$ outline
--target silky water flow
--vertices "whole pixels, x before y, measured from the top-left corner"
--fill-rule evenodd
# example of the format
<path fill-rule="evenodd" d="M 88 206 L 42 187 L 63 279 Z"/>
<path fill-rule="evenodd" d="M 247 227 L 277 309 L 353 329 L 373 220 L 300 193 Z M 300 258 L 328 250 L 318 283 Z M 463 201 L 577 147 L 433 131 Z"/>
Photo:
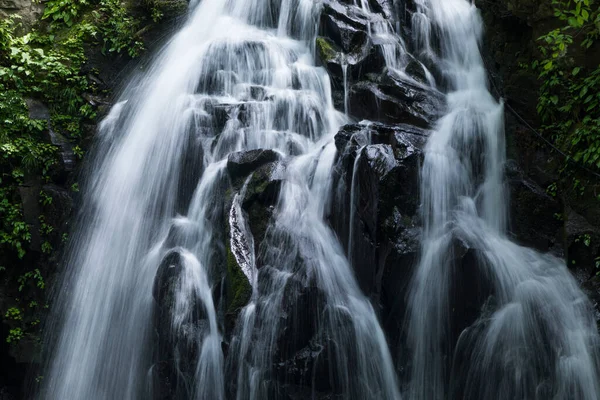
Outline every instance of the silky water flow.
<path fill-rule="evenodd" d="M 333 108 L 327 72 L 315 66 L 310 44 L 315 40 L 319 9 L 312 0 L 283 0 L 279 5 L 265 0 L 204 0 L 197 5 L 187 23 L 155 60 L 148 75 L 133 82 L 101 126 L 98 156 L 85 198 L 83 224 L 69 260 L 69 276 L 65 277 L 63 305 L 65 316 L 41 397 L 47 399 L 139 399 L 153 396 L 152 379 L 160 366 L 152 364 L 153 326 L 153 283 L 161 261 L 182 269 L 171 304 L 172 310 L 168 325 L 174 336 L 186 339 L 171 350 L 179 372 L 190 368 L 186 349 L 194 349 L 193 376 L 176 391 L 181 398 L 218 399 L 225 398 L 225 370 L 236 380 L 235 399 L 263 399 L 275 396 L 271 385 L 274 341 L 280 330 L 278 312 L 290 279 L 316 286 L 323 297 L 324 311 L 318 318 L 321 334 L 337 344 L 329 352 L 336 361 L 335 379 L 345 399 L 399 399 L 398 387 L 387 344 L 372 307 L 360 291 L 336 237 L 322 219 L 328 206 L 332 166 L 336 153 L 332 137 L 346 118 Z M 212 290 L 216 287 L 217 271 L 211 270 L 217 241 L 215 218 L 221 212 L 226 160 L 230 153 L 259 148 L 276 150 L 285 161 L 284 180 L 275 216 L 267 236 L 274 246 L 266 252 L 262 276 L 257 276 L 253 255 L 244 258 L 244 272 L 254 284 L 251 302 L 242 310 L 226 363 L 223 356 Z M 188 205 L 182 204 L 181 191 L 187 177 L 196 175 L 191 168 L 204 170 Z M 216 112 L 220 108 L 234 114 L 218 132 L 214 130 Z M 195 312 L 206 316 L 207 326 L 190 327 Z M 239 218 L 235 202 L 229 218 Z"/>
<path fill-rule="evenodd" d="M 419 56 L 428 65 L 437 65 L 439 75 L 449 89 L 447 114 L 439 121 L 427 144 L 421 179 L 421 197 L 424 229 L 420 261 L 413 279 L 409 296 L 408 344 L 412 354 L 407 398 L 418 400 L 431 400 L 453 398 L 476 399 L 598 399 L 600 395 L 598 373 L 598 333 L 591 305 L 561 260 L 514 244 L 507 237 L 507 197 L 503 183 L 504 151 L 503 105 L 495 101 L 488 91 L 486 73 L 479 49 L 483 23 L 474 4 L 463 0 L 416 0 L 417 11 L 413 16 L 414 40 L 418 45 Z M 453 307 L 462 297 L 464 306 L 470 300 L 482 308 L 476 317 L 458 319 Z"/>
<path fill-rule="evenodd" d="M 156 351 L 169 353 L 178 377 L 174 396 L 181 399 L 267 400 L 280 398 L 276 360 L 282 350 L 278 342 L 285 328 L 279 315 L 293 286 L 309 287 L 319 310 L 312 317 L 319 342 L 312 351 L 326 351 L 331 366 L 328 379 L 344 400 L 400 400 L 400 386 L 406 399 L 598 399 L 597 332 L 589 303 L 561 261 L 514 244 L 506 237 L 506 196 L 503 184 L 504 147 L 503 107 L 490 95 L 479 49 L 482 26 L 476 7 L 468 0 L 415 0 L 416 10 L 412 16 L 414 55 L 408 54 L 395 22 L 378 17 L 369 29 L 374 44 L 381 45 L 388 68 L 401 74 L 411 56 L 436 71 L 426 71 L 429 84 L 448 88 L 448 112 L 436 125 L 427 145 L 421 182 L 423 232 L 421 256 L 410 285 L 406 346 L 409 350 L 407 382 L 398 382 L 388 346 L 372 305 L 360 291 L 342 247 L 325 220 L 331 202 L 332 170 L 336 155 L 333 135 L 349 118 L 333 108 L 330 83 L 325 70 L 315 66 L 313 45 L 317 32 L 320 6 L 312 0 L 203 0 L 191 3 L 188 21 L 158 55 L 147 74 L 132 81 L 99 129 L 95 159 L 85 192 L 80 226 L 72 246 L 57 308 L 63 313 L 40 399 L 142 399 L 159 398 L 154 383 L 163 367 L 153 361 Z M 231 210 L 222 209 L 227 186 L 227 159 L 233 152 L 271 148 L 281 157 L 281 191 L 258 255 L 240 206 L 249 182 L 234 196 Z M 225 358 L 220 315 L 214 300 L 221 278 L 217 251 L 224 243 L 218 216 L 228 214 L 233 255 L 253 288 L 250 301 L 240 312 Z M 469 282 L 477 282 L 481 311 L 463 326 L 453 318 L 452 307 L 458 282 L 469 274 Z M 159 340 L 158 351 L 154 332 L 156 296 L 168 299 L 169 317 L 163 326 L 179 341 Z M 165 280 L 177 280 L 168 291 L 154 282 L 158 273 Z M 471 270 L 459 266 L 460 257 L 472 257 Z M 372 15 L 368 1 L 356 1 L 355 6 Z"/>

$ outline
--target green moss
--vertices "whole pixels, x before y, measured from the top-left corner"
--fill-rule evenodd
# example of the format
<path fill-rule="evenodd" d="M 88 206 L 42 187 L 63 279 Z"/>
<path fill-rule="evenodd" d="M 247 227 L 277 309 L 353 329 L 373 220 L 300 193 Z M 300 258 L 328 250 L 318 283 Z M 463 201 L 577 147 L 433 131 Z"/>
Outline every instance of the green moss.
<path fill-rule="evenodd" d="M 317 37 L 316 41 L 316 45 L 317 53 L 323 62 L 331 62 L 336 61 L 339 52 L 336 48 L 335 44 L 332 43 L 329 39 L 322 37 Z"/>
<path fill-rule="evenodd" d="M 245 306 L 250 299 L 252 292 L 252 288 L 246 276 L 238 264 L 232 251 L 230 243 L 228 243 L 227 250 L 227 277 L 228 281 L 227 290 L 228 305 L 227 310 L 227 314 L 237 314 L 241 308 Z"/>

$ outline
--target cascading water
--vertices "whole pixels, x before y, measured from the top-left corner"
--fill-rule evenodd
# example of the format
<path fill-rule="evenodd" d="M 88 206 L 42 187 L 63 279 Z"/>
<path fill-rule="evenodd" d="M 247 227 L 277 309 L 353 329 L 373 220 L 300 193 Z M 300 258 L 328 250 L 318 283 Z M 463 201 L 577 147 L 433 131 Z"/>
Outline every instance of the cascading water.
<path fill-rule="evenodd" d="M 337 153 L 332 136 L 350 118 L 334 109 L 328 75 L 312 59 L 320 9 L 313 0 L 203 0 L 192 3 L 188 22 L 165 47 L 146 76 L 135 81 L 101 125 L 94 169 L 84 196 L 81 227 L 74 241 L 59 305 L 65 317 L 55 329 L 60 331 L 40 396 L 44 399 L 210 399 L 263 400 L 285 398 L 319 398 L 321 389 L 348 400 L 400 400 L 400 388 L 385 337 L 372 306 L 360 290 L 340 243 L 326 221 L 331 208 L 332 170 Z M 600 395 L 596 349 L 600 343 L 588 302 L 560 260 L 515 245 L 506 238 L 506 204 L 503 183 L 503 108 L 490 95 L 478 46 L 482 26 L 475 6 L 467 0 L 415 0 L 416 10 L 412 14 L 414 56 L 408 54 L 389 13 L 371 11 L 371 2 L 354 0 L 354 8 L 368 19 L 369 40 L 380 48 L 388 70 L 414 83 L 448 88 L 448 110 L 429 139 L 422 171 L 423 252 L 410 287 L 407 346 L 411 351 L 404 399 L 597 399 Z M 245 151 L 268 148 L 278 167 L 269 177 L 278 182 L 278 194 L 262 239 L 254 238 L 243 207 L 253 176 L 244 177 L 230 204 L 223 204 L 232 191 L 228 162 Z M 252 292 L 237 318 L 229 344 L 223 336 L 225 322 L 223 257 L 238 265 Z M 363 142 L 355 157 L 351 185 L 348 248 L 352 248 L 356 201 Z M 409 63 L 418 62 L 426 78 L 416 82 L 406 71 Z M 345 112 L 348 108 L 349 64 L 343 64 Z M 295 370 L 309 370 L 310 382 L 299 382 Z M 473 311 L 458 318 L 453 312 L 454 307 Z M 311 390 L 294 392 L 300 386 Z"/>
<path fill-rule="evenodd" d="M 425 400 L 454 398 L 479 399 L 596 399 L 600 396 L 597 359 L 598 336 L 590 305 L 561 261 L 513 244 L 506 237 L 506 203 L 503 182 L 504 153 L 503 130 L 503 106 L 495 101 L 488 91 L 485 71 L 478 46 L 483 26 L 475 5 L 466 0 L 418 0 L 413 20 L 415 41 L 423 56 L 438 66 L 438 72 L 449 88 L 449 112 L 441 119 L 428 143 L 422 173 L 422 209 L 424 228 L 421 259 L 413 279 L 409 302 L 408 343 L 412 351 L 408 399 Z M 454 305 L 465 305 L 465 296 L 479 308 L 474 316 L 459 318 L 454 313 Z M 460 285 L 471 294 L 460 293 Z"/>
<path fill-rule="evenodd" d="M 212 293 L 220 279 L 216 252 L 224 240 L 215 221 L 224 211 L 220 200 L 227 185 L 225 170 L 229 154 L 250 149 L 274 149 L 283 160 L 283 185 L 267 240 L 271 243 L 262 254 L 263 265 L 257 277 L 254 255 L 235 254 L 254 288 L 251 302 L 242 310 L 228 354 L 227 368 L 235 378 L 233 398 L 262 400 L 278 396 L 273 367 L 277 339 L 284 329 L 279 322 L 284 295 L 295 282 L 313 287 L 320 299 L 320 314 L 313 317 L 323 356 L 332 360 L 331 383 L 347 399 L 400 399 L 388 346 L 369 302 L 361 293 L 335 236 L 323 220 L 328 207 L 332 165 L 336 154 L 333 135 L 346 118 L 333 108 L 328 77 L 323 68 L 315 68 L 310 43 L 314 43 L 319 9 L 312 0 L 284 0 L 278 3 L 264 0 L 204 0 L 197 5 L 186 25 L 165 48 L 147 76 L 125 91 L 126 100 L 115 106 L 101 128 L 99 156 L 86 198 L 84 221 L 69 262 L 71 274 L 65 278 L 64 321 L 41 396 L 45 399 L 121 399 L 164 398 L 153 382 L 169 375 L 174 398 L 223 399 L 226 395 L 221 337 Z M 237 196 L 229 220 L 242 228 L 232 232 L 232 242 L 246 234 Z M 160 330 L 158 345 L 153 331 Z"/>

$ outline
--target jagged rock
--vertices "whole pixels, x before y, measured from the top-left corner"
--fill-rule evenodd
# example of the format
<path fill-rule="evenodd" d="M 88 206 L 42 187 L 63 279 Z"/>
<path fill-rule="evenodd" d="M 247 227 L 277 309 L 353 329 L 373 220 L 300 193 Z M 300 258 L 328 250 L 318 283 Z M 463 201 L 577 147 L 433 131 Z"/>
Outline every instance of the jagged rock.
<path fill-rule="evenodd" d="M 259 249 L 260 245 L 265 238 L 267 227 L 271 220 L 274 207 L 278 198 L 282 183 L 284 167 L 279 161 L 266 163 L 255 170 L 247 183 L 244 196 L 241 200 L 242 209 L 245 213 L 245 217 L 251 232 L 254 238 L 254 250 L 257 257 L 256 263 L 258 269 L 262 264 Z M 265 159 L 278 154 L 269 150 L 270 154 L 264 155 Z M 233 187 L 239 191 L 244 183 L 239 183 Z"/>
<path fill-rule="evenodd" d="M 37 120 L 45 120 L 50 121 L 50 112 L 47 106 L 42 102 L 38 100 L 29 98 L 25 100 L 29 111 L 29 118 Z"/>
<path fill-rule="evenodd" d="M 26 31 L 29 31 L 32 26 L 37 22 L 43 13 L 44 8 L 42 4 L 36 2 L 31 0 L 0 0 L 0 20 L 16 13 L 20 18 Z"/>
<path fill-rule="evenodd" d="M 248 171 L 252 174 L 247 183 L 238 178 L 233 187 L 232 204 L 229 215 L 229 228 L 230 236 L 226 252 L 226 293 L 227 297 L 226 316 L 226 333 L 232 333 L 235 321 L 242 307 L 246 305 L 252 293 L 252 276 L 248 276 L 248 267 L 257 270 L 262 267 L 260 248 L 261 244 L 265 238 L 268 226 L 272 219 L 274 206 L 278 198 L 281 185 L 283 167 L 279 161 L 265 163 L 254 171 Z M 246 265 L 251 258 L 254 265 L 250 266 Z M 239 202 L 240 208 L 236 207 L 235 201 Z M 243 194 L 242 198 L 235 198 L 239 195 Z M 269 150 L 273 154 L 277 154 Z"/>
<path fill-rule="evenodd" d="M 323 3 L 323 8 L 321 12 L 321 16 L 319 34 L 328 38 L 334 43 L 341 48 L 343 52 L 348 53 L 352 52 L 358 47 L 364 46 L 368 42 L 369 21 L 362 11 L 357 7 L 343 5 L 335 1 L 327 1 Z"/>
<path fill-rule="evenodd" d="M 350 113 L 358 118 L 380 121 L 386 123 L 404 123 L 424 128 L 430 128 L 444 112 L 444 99 L 442 94 L 433 89 L 410 82 L 388 71 L 377 81 L 364 81 L 356 83 L 351 87 L 349 95 Z"/>
<path fill-rule="evenodd" d="M 243 125 L 247 124 L 249 117 L 249 103 L 242 103 L 240 104 L 221 104 L 207 105 L 207 111 L 213 115 L 212 119 L 214 128 L 216 132 L 222 132 L 229 120 L 237 120 Z"/>
<path fill-rule="evenodd" d="M 405 69 L 405 73 L 412 77 L 416 80 L 426 85 L 428 81 L 427 78 L 426 69 L 422 63 L 415 59 L 412 59 L 408 64 Z"/>
<path fill-rule="evenodd" d="M 278 153 L 272 150 L 266 149 L 256 149 L 258 150 L 243 151 L 230 154 L 227 163 L 227 170 L 232 181 L 246 177 L 263 165 L 279 160 L 280 157 Z"/>
<path fill-rule="evenodd" d="M 364 79 L 368 74 L 381 72 L 385 66 L 385 61 L 381 47 L 373 45 L 370 39 L 366 40 L 362 45 L 357 45 L 351 52 L 347 53 L 343 52 L 338 46 L 329 39 L 324 37 L 318 37 L 316 43 L 319 57 L 325 66 L 331 78 L 338 86 L 343 85 L 344 79 L 344 68 L 346 68 L 346 78 L 348 82 Z"/>
<path fill-rule="evenodd" d="M 382 293 L 382 276 L 405 276 L 395 270 L 399 268 L 406 272 L 405 263 L 397 263 L 402 259 L 406 261 L 412 260 L 417 253 L 420 231 L 417 225 L 417 213 L 419 201 L 419 167 L 427 137 L 428 131 L 409 125 L 387 125 L 379 123 L 365 123 L 344 126 L 335 137 L 336 146 L 341 154 L 337 164 L 336 172 L 339 188 L 336 200 L 338 212 L 333 215 L 332 224 L 346 248 L 350 247 L 350 258 L 362 289 L 377 301 Z M 353 179 L 355 200 L 351 199 Z M 344 217 L 351 212 L 355 212 L 354 218 Z M 354 228 L 350 230 L 350 219 Z M 393 288 L 387 292 L 392 295 Z M 350 209 L 353 203 L 354 210 Z"/>

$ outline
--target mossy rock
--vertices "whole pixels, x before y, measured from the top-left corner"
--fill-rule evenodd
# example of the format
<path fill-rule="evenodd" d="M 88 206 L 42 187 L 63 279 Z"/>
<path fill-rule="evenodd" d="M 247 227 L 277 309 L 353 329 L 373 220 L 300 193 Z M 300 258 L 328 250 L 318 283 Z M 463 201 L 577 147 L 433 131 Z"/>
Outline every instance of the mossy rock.
<path fill-rule="evenodd" d="M 234 319 L 236 318 L 240 310 L 247 304 L 251 297 L 252 293 L 252 287 L 248 279 L 239 265 L 231 249 L 231 245 L 228 241 L 227 250 L 227 290 L 226 290 L 228 302 L 226 314 Z"/>
<path fill-rule="evenodd" d="M 321 60 L 325 63 L 333 62 L 335 63 L 339 62 L 339 58 L 341 51 L 330 39 L 320 36 L 316 38 L 316 47 L 317 53 Z"/>

